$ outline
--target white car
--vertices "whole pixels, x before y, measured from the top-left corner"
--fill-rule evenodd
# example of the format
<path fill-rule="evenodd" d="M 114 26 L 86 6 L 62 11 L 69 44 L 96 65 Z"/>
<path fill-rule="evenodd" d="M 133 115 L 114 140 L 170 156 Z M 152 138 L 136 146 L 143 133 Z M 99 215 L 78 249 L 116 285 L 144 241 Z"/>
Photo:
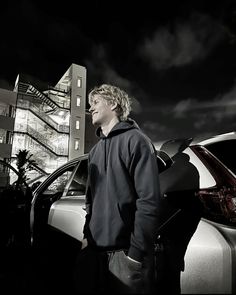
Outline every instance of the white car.
<path fill-rule="evenodd" d="M 233 152 L 236 147 L 236 134 L 234 132 L 218 136 L 201 142 L 195 143 L 190 139 L 183 141 L 170 141 L 162 145 L 159 155 L 159 162 L 162 166 L 160 176 L 160 182 L 163 195 L 167 196 L 175 192 L 194 190 L 204 209 L 203 215 L 194 234 L 191 239 L 185 255 L 185 270 L 182 274 L 181 281 L 181 292 L 187 294 L 217 294 L 231 294 L 236 293 L 236 282 L 235 278 L 236 268 L 236 175 L 236 158 Z M 85 219 L 84 201 L 87 176 L 87 154 L 65 164 L 54 172 L 42 183 L 37 187 L 33 193 L 30 216 L 32 245 L 39 247 L 55 247 L 62 245 L 68 249 L 70 244 L 78 245 L 78 249 L 83 235 L 82 231 Z"/>
<path fill-rule="evenodd" d="M 236 172 L 236 158 L 235 154 L 236 142 L 236 133 L 232 132 L 213 137 L 200 142 L 197 145 L 193 144 L 184 151 L 189 155 L 192 162 L 198 169 L 200 176 L 200 186 L 198 195 L 204 205 L 205 211 L 205 218 L 202 218 L 195 233 L 190 242 L 185 257 L 185 270 L 182 274 L 182 293 L 203 294 L 209 293 L 214 294 L 236 294 L 236 281 L 235 277 L 236 269 Z"/>

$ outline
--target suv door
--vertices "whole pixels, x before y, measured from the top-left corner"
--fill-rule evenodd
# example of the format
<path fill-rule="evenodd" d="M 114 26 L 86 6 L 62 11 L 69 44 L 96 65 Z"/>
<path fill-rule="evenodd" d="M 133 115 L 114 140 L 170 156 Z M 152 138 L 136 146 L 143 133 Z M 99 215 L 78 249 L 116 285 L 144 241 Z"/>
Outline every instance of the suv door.
<path fill-rule="evenodd" d="M 48 224 L 48 217 L 52 204 L 58 200 L 62 197 L 66 187 L 72 176 L 76 168 L 79 163 L 79 159 L 68 163 L 59 168 L 54 172 L 37 188 L 33 194 L 33 199 L 31 205 L 30 219 L 31 235 L 31 243 L 35 245 L 39 243 L 41 245 L 42 242 L 47 240 L 50 235 L 49 231 L 51 230 Z"/>
<path fill-rule="evenodd" d="M 62 197 L 53 203 L 50 209 L 49 213 L 48 224 L 53 227 L 80 241 L 83 237 L 83 230 L 85 218 L 86 213 L 84 209 L 85 201 L 85 195 L 88 170 L 87 168 L 88 164 L 86 158 L 85 160 L 80 161 L 72 175 L 66 186 Z"/>

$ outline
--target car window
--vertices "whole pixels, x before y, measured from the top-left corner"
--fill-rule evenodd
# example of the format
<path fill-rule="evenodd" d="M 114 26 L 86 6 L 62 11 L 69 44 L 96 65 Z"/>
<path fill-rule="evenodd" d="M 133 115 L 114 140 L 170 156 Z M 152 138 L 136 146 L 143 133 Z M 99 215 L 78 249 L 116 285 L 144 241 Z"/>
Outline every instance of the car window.
<path fill-rule="evenodd" d="M 84 161 L 83 159 L 77 167 L 73 177 L 70 183 L 66 192 L 66 196 L 80 196 L 85 195 L 87 178 L 88 172 L 88 163 L 86 158 Z"/>
<path fill-rule="evenodd" d="M 68 181 L 74 169 L 74 166 L 70 166 L 72 167 L 69 167 L 65 170 L 60 173 L 62 174 L 57 175 L 57 177 L 51 180 L 53 181 L 48 185 L 43 193 L 46 194 L 53 194 L 61 192 L 61 193 L 63 192 Z"/>
<path fill-rule="evenodd" d="M 235 174 L 236 174 L 236 156 L 235 152 L 236 148 L 236 140 L 228 140 L 226 141 L 218 142 L 206 145 L 206 148 L 213 154 L 228 168 Z"/>

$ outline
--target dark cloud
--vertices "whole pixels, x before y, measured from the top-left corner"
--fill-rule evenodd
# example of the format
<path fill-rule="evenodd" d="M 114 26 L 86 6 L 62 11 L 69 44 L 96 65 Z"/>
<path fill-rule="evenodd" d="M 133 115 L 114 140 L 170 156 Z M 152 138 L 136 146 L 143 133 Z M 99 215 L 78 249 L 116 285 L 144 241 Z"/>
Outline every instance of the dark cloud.
<path fill-rule="evenodd" d="M 165 70 L 174 67 L 179 67 L 194 63 L 207 57 L 212 51 L 226 36 L 221 24 L 214 20 L 210 16 L 196 13 L 190 15 L 189 20 L 180 21 L 171 26 L 168 24 L 159 28 L 154 32 L 152 37 L 145 39 L 139 50 L 142 57 L 145 58 L 156 71 Z"/>
<path fill-rule="evenodd" d="M 168 104 L 150 107 L 145 109 L 146 117 L 150 118 L 155 117 L 157 118 L 156 122 L 153 120 L 147 120 L 142 123 L 142 128 L 155 140 L 182 137 L 187 137 L 192 136 L 199 137 L 204 134 L 211 135 L 218 134 L 224 132 L 229 132 L 236 129 L 235 113 L 236 111 L 236 83 L 229 91 L 210 100 L 200 101 L 193 98 L 182 100 L 174 104 Z"/>
<path fill-rule="evenodd" d="M 236 47 L 236 16 L 235 1 L 228 0 L 222 1 L 168 1 L 170 0 L 130 4 L 124 1 L 111 2 L 100 0 L 79 2 L 79 8 L 75 8 L 73 1 L 67 1 L 66 3 L 23 0 L 18 0 L 14 5 L 6 2 L 2 3 L 0 24 L 2 28 L 0 47 L 0 87 L 12 89 L 18 73 L 24 73 L 28 80 L 43 88 L 47 84 L 55 85 L 72 63 L 77 63 L 87 68 L 87 90 L 101 83 L 112 83 L 125 89 L 134 99 L 132 116 L 138 121 L 140 125 L 153 139 L 189 136 L 202 133 L 217 133 L 236 128 L 233 116 L 235 109 L 234 97 L 235 93 L 236 63 L 235 53 Z"/>

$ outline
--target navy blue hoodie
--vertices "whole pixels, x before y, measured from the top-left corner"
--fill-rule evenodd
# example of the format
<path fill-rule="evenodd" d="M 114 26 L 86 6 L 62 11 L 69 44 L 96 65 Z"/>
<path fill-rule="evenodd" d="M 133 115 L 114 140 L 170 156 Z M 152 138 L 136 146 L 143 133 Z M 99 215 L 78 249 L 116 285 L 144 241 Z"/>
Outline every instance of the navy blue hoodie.
<path fill-rule="evenodd" d="M 145 255 L 152 250 L 155 236 L 158 225 L 160 194 L 157 162 L 154 150 L 150 139 L 145 135 L 142 132 L 134 121 L 130 119 L 126 121 L 117 123 L 106 137 L 103 135 L 100 126 L 97 130 L 97 134 L 100 138 L 99 142 L 93 147 L 89 154 L 89 166 L 88 187 L 86 197 L 87 210 L 86 223 L 84 229 L 84 234 L 88 241 L 103 250 L 110 250 L 127 249 L 130 257 L 141 262 Z"/>

